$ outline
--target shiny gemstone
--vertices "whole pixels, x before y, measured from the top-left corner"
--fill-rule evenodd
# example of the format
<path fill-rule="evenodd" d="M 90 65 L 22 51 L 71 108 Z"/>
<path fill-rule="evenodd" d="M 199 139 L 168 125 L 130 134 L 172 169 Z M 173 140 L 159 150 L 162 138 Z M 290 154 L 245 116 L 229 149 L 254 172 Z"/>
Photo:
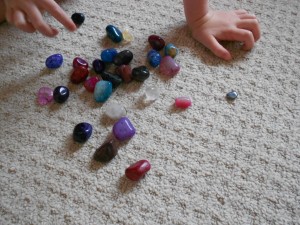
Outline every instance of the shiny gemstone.
<path fill-rule="evenodd" d="M 115 74 L 105 71 L 104 70 L 101 74 L 102 79 L 108 81 L 110 81 L 112 84 L 112 88 L 114 88 L 114 89 L 118 87 L 122 82 L 123 81 L 121 77 Z"/>
<path fill-rule="evenodd" d="M 160 93 L 158 88 L 154 87 L 147 87 L 145 91 L 146 100 L 149 101 L 153 101 L 157 99 L 159 97 Z"/>
<path fill-rule="evenodd" d="M 137 181 L 144 177 L 147 172 L 151 169 L 151 165 L 149 161 L 145 160 L 140 160 L 135 163 L 131 165 L 125 170 L 125 174 L 127 178 L 133 181 Z"/>
<path fill-rule="evenodd" d="M 232 101 L 236 99 L 238 97 L 238 93 L 236 91 L 232 90 L 232 91 L 227 93 L 226 96 L 227 99 Z"/>
<path fill-rule="evenodd" d="M 148 41 L 152 48 L 158 51 L 162 50 L 163 49 L 165 45 L 165 41 L 160 36 L 156 35 L 151 35 L 148 37 Z"/>
<path fill-rule="evenodd" d="M 147 57 L 149 64 L 153 67 L 157 67 L 160 63 L 162 58 L 161 57 L 161 56 L 158 51 L 157 51 L 153 49 L 149 51 L 147 55 Z"/>
<path fill-rule="evenodd" d="M 140 67 L 136 67 L 132 69 L 132 77 L 134 80 L 142 82 L 149 78 L 150 74 L 150 73 L 147 67 L 145 66 L 138 66 Z"/>
<path fill-rule="evenodd" d="M 100 56 L 101 56 L 102 61 L 108 63 L 112 63 L 115 57 L 118 53 L 116 49 L 114 48 L 108 48 L 110 49 L 106 49 L 102 51 Z"/>
<path fill-rule="evenodd" d="M 117 155 L 118 151 L 113 140 L 111 140 L 103 144 L 95 151 L 94 156 L 93 155 L 94 160 L 105 163 L 110 161 Z"/>
<path fill-rule="evenodd" d="M 78 67 L 74 69 L 71 75 L 71 82 L 75 84 L 78 84 L 86 80 L 87 77 L 89 73 L 89 70 L 87 68 L 83 67 Z"/>
<path fill-rule="evenodd" d="M 177 97 L 175 100 L 175 106 L 179 108 L 185 109 L 191 106 L 192 105 L 192 101 L 190 97 Z"/>
<path fill-rule="evenodd" d="M 113 133 L 116 139 L 120 141 L 124 141 L 129 139 L 133 137 L 136 131 L 134 127 L 130 121 L 127 117 L 122 117 L 114 124 L 113 129 Z"/>
<path fill-rule="evenodd" d="M 162 73 L 164 75 L 171 77 L 175 76 L 179 71 L 180 69 L 180 67 L 171 56 L 164 56 L 162 59 L 162 60 L 159 67 L 160 73 Z"/>
<path fill-rule="evenodd" d="M 100 102 L 102 103 L 104 102 L 111 96 L 112 92 L 112 83 L 110 81 L 100 80 L 98 83 L 97 81 L 94 92 L 94 97 L 96 102 Z"/>
<path fill-rule="evenodd" d="M 40 106 L 41 105 L 46 105 L 52 102 L 53 100 L 53 89 L 52 89 L 48 87 L 41 87 L 38 92 L 37 96 L 37 100 Z"/>
<path fill-rule="evenodd" d="M 178 49 L 174 44 L 170 43 L 166 45 L 164 49 L 164 54 L 167 55 L 171 56 L 172 58 L 176 58 L 175 57 L 178 53 Z"/>
<path fill-rule="evenodd" d="M 75 57 L 73 60 L 73 68 L 84 67 L 88 69 L 88 65 L 89 66 L 87 61 L 79 57 Z"/>
<path fill-rule="evenodd" d="M 52 55 L 47 58 L 45 63 L 47 68 L 51 69 L 55 69 L 60 67 L 62 65 L 63 61 L 63 56 L 60 54 L 56 54 Z"/>
<path fill-rule="evenodd" d="M 74 23 L 78 26 L 82 25 L 85 19 L 85 17 L 83 13 L 75 13 L 73 14 L 72 14 L 71 18 Z"/>
<path fill-rule="evenodd" d="M 114 120 L 119 119 L 122 117 L 124 117 L 126 115 L 126 111 L 124 107 L 121 104 L 117 103 L 110 103 L 107 107 L 105 111 L 105 115 Z"/>
<path fill-rule="evenodd" d="M 88 123 L 84 122 L 76 125 L 73 131 L 73 137 L 74 141 L 81 143 L 85 142 L 91 137 L 92 133 L 92 125 Z"/>
<path fill-rule="evenodd" d="M 120 52 L 114 57 L 113 63 L 118 66 L 123 65 L 123 64 L 127 65 L 132 61 L 133 57 L 133 53 L 129 50 L 124 50 Z"/>
<path fill-rule="evenodd" d="M 91 77 L 86 80 L 85 79 L 84 86 L 86 89 L 88 91 L 93 93 L 97 82 L 101 80 L 98 76 L 95 76 Z"/>
<path fill-rule="evenodd" d="M 125 83 L 127 83 L 131 81 L 132 79 L 132 70 L 130 65 L 121 65 L 116 68 L 116 72 L 120 77 L 121 75 L 121 77 Z"/>
<path fill-rule="evenodd" d="M 59 103 L 63 103 L 68 99 L 69 95 L 69 89 L 67 87 L 63 86 L 58 86 L 54 89 L 53 94 L 53 98 L 55 102 Z"/>
<path fill-rule="evenodd" d="M 118 43 L 122 41 L 123 40 L 123 36 L 121 31 L 116 27 L 112 25 L 108 25 L 106 28 L 106 31 L 107 35 L 113 42 Z"/>
<path fill-rule="evenodd" d="M 95 59 L 92 64 L 93 66 L 94 71 L 98 74 L 99 74 L 104 71 L 106 67 L 105 62 L 103 62 L 103 61 L 99 59 Z"/>

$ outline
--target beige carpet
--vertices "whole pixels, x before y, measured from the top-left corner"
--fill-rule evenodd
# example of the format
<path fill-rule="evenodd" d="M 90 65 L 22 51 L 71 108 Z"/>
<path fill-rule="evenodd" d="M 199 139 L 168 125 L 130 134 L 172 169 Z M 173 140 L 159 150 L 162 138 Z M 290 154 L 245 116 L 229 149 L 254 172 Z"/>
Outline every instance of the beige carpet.
<path fill-rule="evenodd" d="M 243 8 L 257 15 L 261 23 L 262 37 L 251 52 L 240 51 L 237 44 L 225 44 L 233 52 L 234 60 L 228 63 L 218 59 L 201 45 L 192 39 L 185 25 L 181 1 L 162 0 L 90 1 L 64 1 L 62 6 L 70 15 L 76 11 L 86 13 L 86 22 L 74 33 L 69 33 L 52 19 L 47 18 L 51 24 L 59 26 L 61 33 L 57 38 L 49 39 L 37 34 L 25 34 L 6 24 L 0 25 L 0 117 L 1 152 L 0 163 L 1 174 L 0 189 L 0 224 L 83 224 L 125 224 L 131 225 L 150 224 L 258 224 L 300 224 L 300 132 L 299 128 L 300 26 L 299 12 L 300 4 L 299 0 L 223 0 L 210 2 L 212 7 L 218 9 L 234 9 Z M 121 85 L 105 104 L 96 103 L 91 95 L 80 85 L 71 84 L 69 80 L 73 57 L 80 56 L 92 62 L 104 48 L 130 49 L 134 54 L 133 66 L 145 65 L 148 48 L 147 37 L 152 34 L 157 34 L 180 48 L 176 61 L 183 67 L 177 76 L 168 80 L 152 69 L 150 78 L 143 83 L 134 82 Z M 111 102 L 118 102 L 127 108 L 127 115 L 138 131 L 133 138 L 120 146 L 118 156 L 105 166 L 92 161 L 93 153 L 111 133 L 113 122 L 104 116 L 105 109 Z M 64 84 L 70 88 L 71 94 L 67 102 L 61 105 L 55 103 L 43 107 L 36 104 L 36 93 L 41 86 L 54 87 Z M 128 181 L 124 176 L 124 171 L 127 166 L 140 159 L 148 159 L 153 167 L 142 181 L 136 183 Z M 136 37 L 131 44 L 124 46 L 113 44 L 105 36 L 105 27 L 112 23 L 122 30 L 126 28 Z M 92 124 L 94 129 L 92 137 L 84 145 L 73 143 L 72 132 L 75 124 L 86 121 Z M 65 61 L 61 68 L 51 71 L 45 68 L 45 59 L 54 52 L 63 54 Z M 161 91 L 159 99 L 151 104 L 144 104 L 143 99 L 144 92 L 147 86 L 157 86 Z M 193 107 L 183 111 L 174 109 L 173 104 L 175 97 L 190 95 L 193 100 Z M 240 94 L 234 105 L 230 104 L 223 98 L 232 88 Z"/>

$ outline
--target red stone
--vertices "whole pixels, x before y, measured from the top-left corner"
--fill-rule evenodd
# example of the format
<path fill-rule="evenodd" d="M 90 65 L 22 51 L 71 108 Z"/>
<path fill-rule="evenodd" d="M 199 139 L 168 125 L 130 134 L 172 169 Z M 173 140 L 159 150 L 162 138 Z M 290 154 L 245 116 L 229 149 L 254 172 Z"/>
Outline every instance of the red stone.
<path fill-rule="evenodd" d="M 151 169 L 151 164 L 146 160 L 141 160 L 131 165 L 125 170 L 125 174 L 127 178 L 133 181 L 137 181 L 144 177 L 147 172 Z"/>
<path fill-rule="evenodd" d="M 88 69 L 88 65 L 89 66 L 87 61 L 79 57 L 77 57 L 73 59 L 73 68 L 84 67 Z"/>
<path fill-rule="evenodd" d="M 120 65 L 122 66 L 118 66 L 116 69 L 116 73 L 120 76 L 121 76 L 124 82 L 127 83 L 131 81 L 132 79 L 132 70 L 130 65 Z"/>
<path fill-rule="evenodd" d="M 93 93 L 97 82 L 101 80 L 98 76 L 95 76 L 91 77 L 86 80 L 85 79 L 84 86 L 86 89 L 88 91 Z"/>
<path fill-rule="evenodd" d="M 87 68 L 83 67 L 79 67 L 74 69 L 71 75 L 71 82 L 75 84 L 78 84 L 86 80 L 87 77 L 89 73 L 89 70 Z"/>
<path fill-rule="evenodd" d="M 165 45 L 165 41 L 160 36 L 156 35 L 151 35 L 148 37 L 148 41 L 152 48 L 158 51 L 162 50 L 163 49 Z"/>
<path fill-rule="evenodd" d="M 192 104 L 192 100 L 188 97 L 179 97 L 175 99 L 175 106 L 179 108 L 185 109 L 191 106 Z"/>

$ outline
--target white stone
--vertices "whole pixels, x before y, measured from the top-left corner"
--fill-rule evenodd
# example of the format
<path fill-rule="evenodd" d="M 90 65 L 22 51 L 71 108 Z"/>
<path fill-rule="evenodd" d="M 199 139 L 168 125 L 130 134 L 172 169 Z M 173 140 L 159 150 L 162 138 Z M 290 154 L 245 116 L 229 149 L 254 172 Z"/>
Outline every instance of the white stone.
<path fill-rule="evenodd" d="M 147 87 L 145 91 L 145 96 L 147 101 L 153 101 L 157 99 L 159 97 L 160 93 L 158 88 L 154 87 Z"/>
<path fill-rule="evenodd" d="M 124 107 L 118 103 L 110 103 L 107 107 L 105 113 L 108 117 L 115 120 L 120 119 L 120 118 L 125 116 L 126 115 L 126 111 Z"/>

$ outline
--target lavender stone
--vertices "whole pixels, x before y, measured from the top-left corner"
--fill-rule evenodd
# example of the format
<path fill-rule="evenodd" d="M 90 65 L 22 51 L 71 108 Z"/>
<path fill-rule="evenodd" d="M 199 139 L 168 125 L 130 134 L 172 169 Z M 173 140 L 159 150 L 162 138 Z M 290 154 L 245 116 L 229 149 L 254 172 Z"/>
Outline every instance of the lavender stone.
<path fill-rule="evenodd" d="M 120 141 L 124 141 L 129 139 L 133 137 L 134 136 L 136 131 L 134 127 L 130 121 L 127 117 L 122 117 L 114 124 L 113 129 L 113 133 L 116 139 Z"/>

